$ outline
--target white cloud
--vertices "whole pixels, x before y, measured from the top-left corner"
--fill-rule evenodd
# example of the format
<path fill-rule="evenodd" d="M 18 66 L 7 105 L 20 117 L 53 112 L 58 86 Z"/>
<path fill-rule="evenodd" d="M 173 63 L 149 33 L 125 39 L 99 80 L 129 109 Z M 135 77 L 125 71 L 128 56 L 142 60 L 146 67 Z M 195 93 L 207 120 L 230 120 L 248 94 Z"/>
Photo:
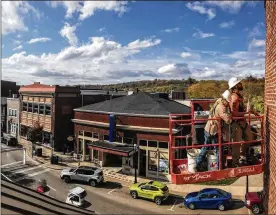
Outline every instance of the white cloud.
<path fill-rule="evenodd" d="M 234 26 L 235 24 L 236 23 L 232 20 L 233 21 L 225 22 L 220 23 L 220 26 L 219 24 L 220 28 L 230 28 Z"/>
<path fill-rule="evenodd" d="M 12 50 L 14 51 L 22 49 L 23 47 L 24 46 L 20 45 L 15 48 Z"/>
<path fill-rule="evenodd" d="M 16 45 L 18 45 L 22 43 L 22 41 L 18 40 L 13 40 L 13 44 Z"/>
<path fill-rule="evenodd" d="M 116 12 L 120 15 L 126 12 L 127 11 L 127 7 L 126 6 L 128 2 L 126 1 L 79 1 L 55 1 L 51 2 L 51 1 L 47 4 L 54 8 L 55 8 L 59 5 L 62 5 L 66 10 L 66 14 L 65 18 L 72 18 L 73 13 L 78 13 L 80 21 L 81 20 L 83 20 L 90 17 L 90 16 L 94 15 L 95 11 L 99 10 L 112 11 Z"/>
<path fill-rule="evenodd" d="M 7 58 L 2 59 L 3 71 L 3 78 L 18 80 L 21 83 L 27 83 L 36 78 L 39 77 L 46 83 L 61 83 L 66 84 L 64 81 L 70 80 L 70 84 L 75 83 L 79 84 L 80 83 L 95 81 L 102 82 L 118 79 L 132 79 L 135 77 L 158 77 L 156 66 L 161 67 L 164 61 L 159 62 L 155 59 L 150 66 L 147 62 L 143 63 L 130 59 L 136 54 L 147 48 L 159 44 L 159 40 L 137 40 L 124 46 L 117 42 L 108 40 L 102 37 L 92 37 L 88 43 L 79 47 L 71 46 L 55 54 L 50 53 L 39 55 L 26 54 L 26 52 L 17 53 Z M 24 70 L 24 77 L 19 80 L 18 77 L 22 72 Z"/>
<path fill-rule="evenodd" d="M 245 1 L 205 1 L 203 4 L 211 6 L 216 6 L 227 12 L 231 13 L 235 13 L 239 12 L 242 7 L 245 3 L 248 3 Z"/>
<path fill-rule="evenodd" d="M 251 30 L 248 28 L 247 27 L 246 31 L 249 31 L 248 36 L 251 38 L 260 36 L 264 35 L 265 31 L 265 28 L 264 23 L 260 22 L 258 22 Z"/>
<path fill-rule="evenodd" d="M 163 66 L 158 69 L 158 73 L 168 75 L 189 75 L 190 73 L 190 71 L 187 64 L 169 64 L 164 66 Z"/>
<path fill-rule="evenodd" d="M 204 5 L 197 1 L 195 2 L 190 3 L 190 2 L 186 4 L 187 8 L 188 8 L 193 11 L 197 12 L 201 14 L 207 15 L 208 16 L 208 20 L 212 20 L 216 15 L 216 11 L 212 8 L 208 8 L 204 7 Z"/>
<path fill-rule="evenodd" d="M 21 31 L 28 31 L 28 27 L 24 25 L 24 15 L 29 14 L 35 14 L 38 19 L 40 16 L 39 11 L 32 6 L 28 3 L 24 1 L 3 1 L 2 4 L 2 34 L 4 35 L 8 34 L 12 32 Z"/>
<path fill-rule="evenodd" d="M 104 27 L 101 28 L 97 31 L 102 32 L 103 32 L 107 29 Z"/>
<path fill-rule="evenodd" d="M 18 33 L 17 38 L 21 38 L 22 36 L 23 35 L 19 34 Z"/>
<path fill-rule="evenodd" d="M 258 40 L 254 38 L 250 43 L 248 47 L 249 51 L 250 50 L 254 48 L 258 48 L 266 46 L 265 45 L 265 40 Z"/>
<path fill-rule="evenodd" d="M 128 44 L 127 48 L 130 49 L 138 49 L 147 48 L 153 46 L 159 45 L 161 42 L 161 40 L 160 39 L 152 40 L 154 39 L 149 39 L 141 41 L 139 38 L 138 40 L 136 40 Z"/>
<path fill-rule="evenodd" d="M 193 36 L 194 37 L 201 38 L 201 39 L 215 36 L 215 34 L 213 33 L 205 33 L 198 29 L 195 30 L 198 32 L 193 33 L 192 37 Z"/>
<path fill-rule="evenodd" d="M 67 38 L 70 45 L 75 46 L 78 44 L 78 39 L 75 33 L 76 29 L 76 24 L 75 26 L 71 26 L 69 25 L 71 24 L 65 23 L 64 27 L 61 29 L 60 34 L 62 37 Z"/>
<path fill-rule="evenodd" d="M 41 42 L 44 42 L 51 41 L 51 38 L 42 37 L 40 38 L 34 38 L 27 42 L 30 44 Z"/>
<path fill-rule="evenodd" d="M 162 32 L 171 33 L 175 32 L 179 32 L 179 28 L 170 28 L 172 29 L 167 29 L 160 31 Z"/>
<path fill-rule="evenodd" d="M 185 59 L 189 58 L 189 59 L 193 58 L 196 59 L 200 59 L 200 55 L 198 54 L 187 52 L 182 52 L 180 55 L 181 57 Z"/>

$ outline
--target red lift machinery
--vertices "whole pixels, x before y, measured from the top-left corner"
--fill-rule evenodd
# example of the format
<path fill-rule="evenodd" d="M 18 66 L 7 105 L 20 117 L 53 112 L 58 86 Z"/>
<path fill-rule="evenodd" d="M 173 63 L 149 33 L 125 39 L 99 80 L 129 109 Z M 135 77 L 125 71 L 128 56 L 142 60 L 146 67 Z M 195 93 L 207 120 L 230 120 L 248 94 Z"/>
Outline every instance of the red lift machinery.
<path fill-rule="evenodd" d="M 252 141 L 231 142 L 223 139 L 221 129 L 218 132 L 218 143 L 206 145 L 209 146 L 215 146 L 219 148 L 219 168 L 201 172 L 189 172 L 188 169 L 189 162 L 188 161 L 187 151 L 190 149 L 200 149 L 205 146 L 204 143 L 204 127 L 208 120 L 218 120 L 219 128 L 221 128 L 221 121 L 219 118 L 208 119 L 210 107 L 216 100 L 191 100 L 191 114 L 170 114 L 170 120 L 169 151 L 170 169 L 172 182 L 175 184 L 184 184 L 220 180 L 228 178 L 245 176 L 258 174 L 263 172 L 264 154 L 263 122 L 263 116 L 250 116 L 250 112 L 246 117 L 234 117 L 233 120 L 240 119 L 246 120 L 250 126 L 254 123 L 258 123 L 260 126 L 258 134 L 259 137 Z M 250 146 L 254 145 L 260 152 L 260 156 L 256 159 L 257 161 L 250 165 L 238 167 L 227 166 L 223 169 L 222 162 L 227 161 L 231 161 L 231 146 L 235 144 L 250 144 Z M 200 133 L 196 130 L 202 131 Z"/>

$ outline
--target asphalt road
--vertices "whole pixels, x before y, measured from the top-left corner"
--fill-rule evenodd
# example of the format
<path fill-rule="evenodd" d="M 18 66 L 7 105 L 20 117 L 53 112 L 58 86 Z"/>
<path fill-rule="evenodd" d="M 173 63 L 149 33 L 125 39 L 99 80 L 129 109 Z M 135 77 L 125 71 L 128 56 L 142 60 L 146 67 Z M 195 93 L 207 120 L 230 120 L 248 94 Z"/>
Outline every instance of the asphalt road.
<path fill-rule="evenodd" d="M 84 184 L 71 183 L 67 184 L 59 178 L 60 171 L 49 168 L 28 158 L 25 165 L 18 162 L 22 161 L 23 155 L 22 151 L 15 151 L 11 152 L 3 152 L 1 158 L 1 169 L 2 173 L 13 181 L 25 186 L 36 189 L 39 179 L 46 179 L 48 185 L 50 190 L 44 194 L 48 195 L 61 201 L 65 201 L 69 190 L 77 186 L 81 186 L 86 189 L 87 193 L 85 208 L 95 211 L 100 214 L 211 214 L 249 214 L 249 211 L 243 206 L 243 202 L 239 199 L 236 199 L 234 208 L 230 210 L 222 212 L 215 210 L 196 210 L 192 211 L 183 207 L 183 194 L 169 198 L 163 205 L 159 206 L 150 201 L 139 199 L 132 199 L 128 193 L 128 186 L 130 185 L 125 182 L 114 182 L 114 179 L 105 178 L 106 182 L 102 185 L 94 188 Z M 1 143 L 1 148 L 7 148 L 7 146 Z"/>

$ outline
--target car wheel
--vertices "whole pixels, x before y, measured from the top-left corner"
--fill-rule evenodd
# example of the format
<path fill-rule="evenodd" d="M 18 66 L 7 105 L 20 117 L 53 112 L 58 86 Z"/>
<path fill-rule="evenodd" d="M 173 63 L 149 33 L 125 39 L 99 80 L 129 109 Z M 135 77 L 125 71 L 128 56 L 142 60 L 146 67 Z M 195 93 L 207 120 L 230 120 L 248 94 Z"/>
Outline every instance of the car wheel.
<path fill-rule="evenodd" d="M 195 205 L 192 203 L 191 202 L 188 206 L 188 207 L 190 210 L 194 210 L 195 209 Z"/>
<path fill-rule="evenodd" d="M 70 177 L 66 176 L 65 175 L 64 180 L 67 184 L 68 183 L 71 181 Z"/>
<path fill-rule="evenodd" d="M 259 205 L 253 205 L 252 208 L 252 213 L 255 214 L 259 214 L 261 210 L 260 209 Z"/>
<path fill-rule="evenodd" d="M 130 194 L 131 195 L 133 199 L 137 199 L 138 197 L 138 195 L 136 191 L 131 191 Z"/>
<path fill-rule="evenodd" d="M 220 211 L 224 211 L 225 210 L 225 206 L 222 204 L 221 203 L 218 207 L 218 208 Z"/>
<path fill-rule="evenodd" d="M 92 180 L 89 182 L 90 186 L 95 187 L 96 186 L 96 182 L 93 180 Z"/>
<path fill-rule="evenodd" d="M 157 205 L 161 205 L 162 203 L 162 198 L 160 197 L 155 197 L 155 202 Z"/>

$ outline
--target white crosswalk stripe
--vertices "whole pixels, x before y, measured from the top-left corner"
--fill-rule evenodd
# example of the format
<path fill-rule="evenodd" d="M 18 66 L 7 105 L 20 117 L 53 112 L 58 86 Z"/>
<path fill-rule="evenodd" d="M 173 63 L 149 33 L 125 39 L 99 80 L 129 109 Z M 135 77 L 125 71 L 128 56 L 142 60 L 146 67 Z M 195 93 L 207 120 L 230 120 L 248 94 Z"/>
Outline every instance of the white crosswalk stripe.
<path fill-rule="evenodd" d="M 29 168 L 16 171 L 13 172 L 9 175 L 16 175 L 14 174 L 24 173 L 35 169 L 40 168 L 45 166 L 45 164 L 43 164 L 33 167 Z"/>
<path fill-rule="evenodd" d="M 46 172 L 50 171 L 50 169 L 44 169 L 44 170 L 37 172 L 31 173 L 33 174 L 28 174 L 22 177 L 15 179 L 14 182 L 17 182 L 26 178 L 30 178 L 35 176 L 38 175 L 42 174 Z"/>

